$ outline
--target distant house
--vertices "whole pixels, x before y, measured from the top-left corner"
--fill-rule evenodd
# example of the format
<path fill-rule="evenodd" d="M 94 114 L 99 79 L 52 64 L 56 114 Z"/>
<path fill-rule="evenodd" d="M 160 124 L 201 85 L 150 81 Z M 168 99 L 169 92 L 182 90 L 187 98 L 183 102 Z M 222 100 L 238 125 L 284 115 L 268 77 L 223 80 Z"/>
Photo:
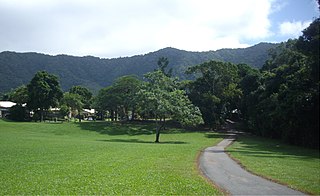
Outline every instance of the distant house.
<path fill-rule="evenodd" d="M 83 116 L 85 120 L 94 120 L 95 116 L 95 109 L 83 109 L 82 112 Z"/>
<path fill-rule="evenodd" d="M 0 101 L 0 118 L 2 118 L 6 117 L 7 114 L 9 114 L 9 110 L 12 106 L 16 105 L 16 103 L 9 101 Z"/>

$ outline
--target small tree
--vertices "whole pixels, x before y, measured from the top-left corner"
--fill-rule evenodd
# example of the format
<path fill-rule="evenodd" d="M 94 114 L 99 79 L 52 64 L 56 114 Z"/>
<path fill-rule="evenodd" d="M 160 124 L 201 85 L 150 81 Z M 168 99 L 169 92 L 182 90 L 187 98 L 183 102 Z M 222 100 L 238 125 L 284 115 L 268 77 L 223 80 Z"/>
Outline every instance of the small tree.
<path fill-rule="evenodd" d="M 92 97 L 92 93 L 90 92 L 88 88 L 81 86 L 73 86 L 69 91 L 69 93 L 80 95 L 80 99 L 82 100 L 79 100 L 83 103 L 83 107 L 86 108 L 91 108 Z"/>
<path fill-rule="evenodd" d="M 77 111 L 78 115 L 79 122 L 81 122 L 81 111 L 83 107 L 83 103 L 81 101 L 81 96 L 77 94 L 70 93 L 66 92 L 68 93 L 64 93 L 62 101 L 63 104 L 69 107 L 71 113 Z"/>
<path fill-rule="evenodd" d="M 158 70 L 144 75 L 147 81 L 143 84 L 141 89 L 138 94 L 141 108 L 146 112 L 153 113 L 156 121 L 156 138 L 155 142 L 159 143 L 160 131 L 165 127 L 166 118 L 171 118 L 179 122 L 183 125 L 195 125 L 199 124 L 203 122 L 201 116 L 200 110 L 191 103 L 184 91 L 177 88 L 177 80 L 176 80 L 165 75 L 162 71 Z"/>
<path fill-rule="evenodd" d="M 59 84 L 58 77 L 54 75 L 50 74 L 45 71 L 40 71 L 35 74 L 35 75 L 31 81 L 27 86 L 28 91 L 29 99 L 27 104 L 28 108 L 32 109 L 36 112 L 40 112 L 40 121 L 43 121 L 44 110 L 46 110 L 50 108 L 50 107 L 54 107 L 58 106 L 59 101 L 62 97 L 63 94 Z"/>

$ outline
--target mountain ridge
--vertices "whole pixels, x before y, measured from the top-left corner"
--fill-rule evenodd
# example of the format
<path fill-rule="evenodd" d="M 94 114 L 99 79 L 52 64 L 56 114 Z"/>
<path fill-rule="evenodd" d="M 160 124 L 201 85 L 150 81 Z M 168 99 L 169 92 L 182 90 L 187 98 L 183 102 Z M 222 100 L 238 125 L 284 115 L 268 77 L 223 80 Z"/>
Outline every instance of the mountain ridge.
<path fill-rule="evenodd" d="M 0 53 L 0 93 L 4 93 L 18 86 L 28 83 L 37 71 L 45 70 L 58 76 L 63 90 L 67 90 L 74 85 L 83 85 L 96 92 L 99 89 L 109 85 L 118 77 L 125 75 L 135 74 L 141 77 L 146 73 L 154 70 L 157 66 L 157 61 L 159 57 L 167 57 L 169 61 L 169 67 L 174 69 L 174 75 L 178 76 L 182 79 L 185 79 L 184 71 L 186 67 L 202 63 L 211 60 L 217 60 L 235 63 L 245 63 L 255 67 L 260 68 L 268 58 L 268 50 L 277 46 L 279 44 L 267 43 L 261 43 L 247 48 L 229 49 L 221 49 L 214 51 L 194 52 L 168 47 L 144 54 L 136 55 L 129 57 L 107 58 L 103 58 L 92 56 L 73 56 L 64 54 L 52 55 L 33 52 L 26 52 L 22 53 L 10 51 L 5 51 Z"/>

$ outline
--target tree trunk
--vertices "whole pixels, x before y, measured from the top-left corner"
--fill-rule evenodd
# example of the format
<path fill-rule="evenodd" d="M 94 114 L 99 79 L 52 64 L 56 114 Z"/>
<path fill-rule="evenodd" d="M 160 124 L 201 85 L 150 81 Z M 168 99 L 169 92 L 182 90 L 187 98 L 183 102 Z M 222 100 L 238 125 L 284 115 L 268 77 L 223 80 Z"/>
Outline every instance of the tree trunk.
<path fill-rule="evenodd" d="M 156 131 L 156 138 L 155 143 L 159 143 L 160 132 L 160 128 L 157 124 Z"/>
<path fill-rule="evenodd" d="M 117 120 L 118 122 L 118 111 L 116 109 L 114 117 L 116 122 Z"/>
<path fill-rule="evenodd" d="M 80 123 L 81 121 L 81 111 L 80 113 L 81 110 L 79 108 L 78 117 Z"/>
<path fill-rule="evenodd" d="M 112 110 L 110 110 L 110 115 L 111 121 L 114 121 L 114 111 Z"/>
<path fill-rule="evenodd" d="M 43 122 L 43 109 L 41 107 L 40 112 L 40 122 Z"/>
<path fill-rule="evenodd" d="M 161 130 L 164 128 L 165 124 L 165 120 L 162 121 L 160 117 L 159 123 L 156 118 L 156 138 L 155 143 L 159 143 L 160 141 L 159 142 L 160 134 Z"/>
<path fill-rule="evenodd" d="M 135 119 L 135 109 L 133 107 L 131 117 L 131 121 L 134 121 Z"/>

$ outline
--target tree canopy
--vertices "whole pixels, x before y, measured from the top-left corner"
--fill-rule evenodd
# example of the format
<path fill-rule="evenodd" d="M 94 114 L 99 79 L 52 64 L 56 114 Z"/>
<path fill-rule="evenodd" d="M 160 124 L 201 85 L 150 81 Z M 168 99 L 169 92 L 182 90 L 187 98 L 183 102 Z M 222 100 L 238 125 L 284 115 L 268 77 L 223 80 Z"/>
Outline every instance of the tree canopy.
<path fill-rule="evenodd" d="M 199 124 L 203 122 L 201 116 L 199 108 L 195 107 L 188 98 L 185 91 L 178 89 L 178 84 L 176 79 L 167 76 L 160 70 L 148 73 L 145 76 L 146 82 L 142 86 L 138 94 L 140 105 L 143 111 L 153 115 L 156 121 L 157 126 L 156 133 L 156 138 L 155 142 L 159 142 L 160 132 L 163 127 L 164 127 L 166 118 L 170 118 L 184 125 L 190 126 Z"/>
<path fill-rule="evenodd" d="M 40 113 L 40 120 L 43 121 L 43 111 L 49 109 L 50 107 L 54 107 L 58 106 L 59 102 L 63 95 L 57 76 L 47 73 L 49 72 L 43 71 L 38 71 L 27 86 L 28 90 L 29 99 L 27 105 L 28 107 L 36 112 L 39 111 Z"/>

